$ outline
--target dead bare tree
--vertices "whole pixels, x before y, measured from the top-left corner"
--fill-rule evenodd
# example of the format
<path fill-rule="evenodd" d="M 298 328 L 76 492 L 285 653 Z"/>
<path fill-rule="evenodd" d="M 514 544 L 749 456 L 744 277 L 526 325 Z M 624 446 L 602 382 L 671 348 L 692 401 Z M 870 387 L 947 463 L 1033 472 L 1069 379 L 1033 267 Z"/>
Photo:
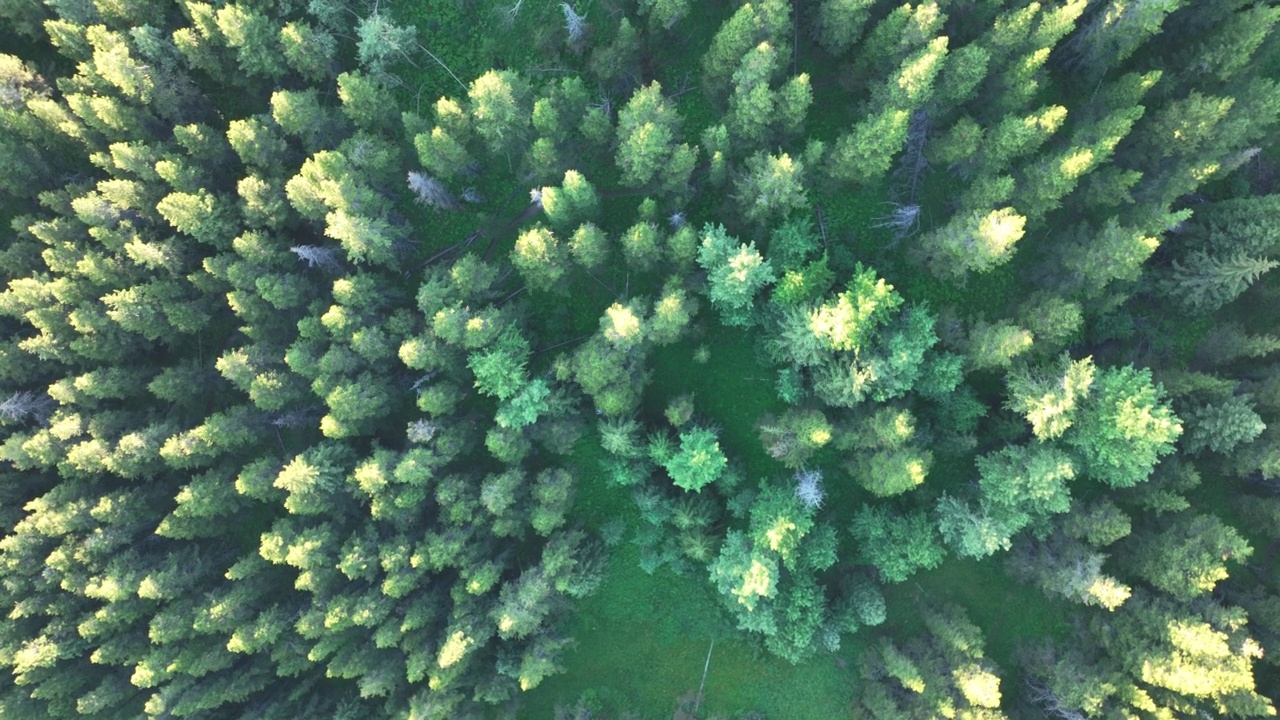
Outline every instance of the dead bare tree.
<path fill-rule="evenodd" d="M 565 26 L 571 43 L 576 45 L 584 39 L 587 26 L 585 20 L 585 15 L 580 15 L 574 11 L 572 7 L 566 2 L 561 2 L 561 8 L 565 17 Z"/>
<path fill-rule="evenodd" d="M 323 269 L 335 272 L 341 270 L 341 264 L 338 259 L 334 248 L 312 245 L 292 246 L 290 250 L 310 267 Z"/>
<path fill-rule="evenodd" d="M 1087 720 L 1086 716 L 1079 711 L 1063 706 L 1057 695 L 1044 682 L 1029 676 L 1025 680 L 1025 684 L 1028 690 L 1028 699 L 1032 702 L 1041 707 L 1048 716 L 1062 720 Z"/>
<path fill-rule="evenodd" d="M 906 205 L 893 203 L 894 209 L 889 215 L 877 218 L 871 227 L 893 229 L 897 238 L 905 237 L 915 232 L 919 227 L 920 206 L 915 204 Z"/>
<path fill-rule="evenodd" d="M 453 195 L 442 182 L 431 176 L 420 172 L 412 171 L 407 174 L 407 183 L 410 190 L 415 194 L 417 202 L 440 210 L 453 211 L 460 209 L 462 205 L 458 198 Z"/>
<path fill-rule="evenodd" d="M 14 422 L 21 422 L 28 418 L 34 417 L 39 422 L 43 423 L 52 412 L 56 405 L 52 398 L 42 392 L 26 391 L 18 391 L 2 402 L 0 402 L 0 415 Z"/>
<path fill-rule="evenodd" d="M 898 193 L 905 197 L 905 204 L 915 204 L 918 200 L 920 184 L 929 165 L 925 151 L 931 126 L 930 119 L 926 110 L 920 109 L 914 112 L 910 118 L 904 151 L 899 161 L 895 174 L 899 188 Z"/>
<path fill-rule="evenodd" d="M 797 497 L 809 508 L 820 508 L 825 498 L 825 491 L 822 486 L 822 475 L 820 471 L 801 468 L 795 475 L 796 487 L 795 492 Z"/>

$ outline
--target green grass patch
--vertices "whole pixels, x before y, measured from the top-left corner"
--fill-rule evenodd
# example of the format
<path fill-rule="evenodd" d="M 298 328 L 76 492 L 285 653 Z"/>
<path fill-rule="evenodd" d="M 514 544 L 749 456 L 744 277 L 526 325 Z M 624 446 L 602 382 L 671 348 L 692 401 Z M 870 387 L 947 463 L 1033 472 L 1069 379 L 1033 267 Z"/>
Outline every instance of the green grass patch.
<path fill-rule="evenodd" d="M 982 629 L 986 642 L 986 655 L 1001 668 L 1004 708 L 1014 707 L 1023 690 L 1016 673 L 1015 653 L 1022 644 L 1052 637 L 1065 637 L 1069 629 L 1067 619 L 1071 613 L 1066 602 L 1047 597 L 1036 588 L 1015 582 L 1003 571 L 1004 552 L 980 561 L 949 556 L 939 568 L 921 573 L 902 583 L 886 587 L 884 591 L 888 607 L 888 619 L 882 629 L 900 640 L 926 631 L 917 610 L 921 602 L 934 605 L 950 603 L 963 607 L 970 619 Z"/>
<path fill-rule="evenodd" d="M 748 481 L 755 482 L 760 475 L 783 470 L 781 466 L 766 455 L 754 428 L 757 420 L 767 412 L 778 413 L 785 409 L 775 392 L 776 371 L 758 363 L 752 333 L 742 328 L 726 327 L 717 322 L 703 322 L 708 328 L 702 336 L 693 340 L 657 349 L 650 363 L 654 373 L 653 380 L 646 392 L 646 412 L 653 424 L 663 422 L 661 414 L 670 400 L 684 393 L 694 393 L 695 418 L 711 422 L 721 427 L 720 442 L 727 455 L 743 463 L 748 471 Z M 710 360 L 703 365 L 693 362 L 693 348 L 703 344 L 710 350 Z M 701 313 L 715 313 L 704 301 Z"/>
<path fill-rule="evenodd" d="M 571 705 L 581 694 L 591 693 L 613 711 L 631 710 L 647 720 L 671 718 L 679 703 L 696 697 L 710 645 L 714 639 L 700 711 L 702 717 L 733 717 L 754 709 L 769 718 L 847 718 L 854 698 L 854 685 L 849 662 L 823 655 L 798 665 L 787 664 L 742 641 L 719 606 L 720 602 L 702 573 L 678 576 L 664 569 L 650 576 L 638 569 L 638 554 L 634 547 L 625 544 L 612 554 L 608 578 L 599 592 L 579 604 L 568 631 L 578 641 L 566 659 L 566 673 L 552 678 L 527 695 L 518 715 L 522 718 L 551 718 L 557 704 Z"/>

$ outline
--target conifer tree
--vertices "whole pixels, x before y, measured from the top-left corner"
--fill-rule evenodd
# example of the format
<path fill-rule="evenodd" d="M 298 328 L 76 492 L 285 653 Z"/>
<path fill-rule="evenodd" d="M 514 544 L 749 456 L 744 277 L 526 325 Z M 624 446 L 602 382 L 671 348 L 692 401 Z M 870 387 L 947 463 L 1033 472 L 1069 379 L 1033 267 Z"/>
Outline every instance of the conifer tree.
<path fill-rule="evenodd" d="M 514 71 L 490 71 L 473 81 L 467 90 L 470 103 L 471 126 L 492 153 L 497 154 L 511 150 L 525 138 L 530 121 L 530 111 L 527 106 L 529 91 L 526 82 Z"/>
<path fill-rule="evenodd" d="M 518 237 L 511 256 L 512 262 L 532 288 L 543 291 L 550 291 L 556 288 L 558 281 L 564 273 L 567 259 L 565 249 L 551 231 L 545 228 L 537 227 L 523 233 Z"/>
<path fill-rule="evenodd" d="M 839 54 L 850 48 L 860 37 L 866 24 L 870 20 L 872 0 L 824 0 L 819 8 L 817 22 L 817 32 L 819 41 L 825 49 L 834 54 Z"/>
<path fill-rule="evenodd" d="M 308 80 L 318 82 L 331 75 L 337 48 L 337 41 L 331 33 L 322 28 L 318 28 L 305 21 L 294 21 L 285 24 L 280 30 L 279 40 L 282 54 L 289 67 Z"/>
<path fill-rule="evenodd" d="M 1083 18 L 1081 28 L 1073 38 L 1068 48 L 1069 56 L 1092 77 L 1099 77 L 1127 59 L 1144 43 L 1158 33 L 1166 17 L 1184 3 L 1179 0 L 1170 0 L 1166 2 L 1131 4 L 1115 1 L 1096 6 L 1089 15 Z"/>
<path fill-rule="evenodd" d="M 978 320 L 972 324 L 964 344 L 966 357 L 970 365 L 975 369 L 990 369 L 1010 366 L 1016 357 L 1030 350 L 1033 345 L 1034 337 L 1031 332 L 1009 321 L 994 321 Z"/>
<path fill-rule="evenodd" d="M 1153 585 L 1177 598 L 1186 600 L 1212 591 L 1216 584 L 1227 577 L 1226 561 L 1244 562 L 1252 552 L 1252 548 L 1235 529 L 1225 524 L 1214 515 L 1180 513 L 1161 530 L 1136 535 L 1133 541 L 1135 547 L 1123 557 L 1124 564 L 1133 572 Z"/>
<path fill-rule="evenodd" d="M 1220 322 L 1206 334 L 1198 349 L 1196 356 L 1197 362 L 1210 367 L 1220 367 L 1257 358 L 1263 358 L 1280 350 L 1280 337 L 1270 334 L 1251 334 L 1237 322 Z"/>
<path fill-rule="evenodd" d="M 237 61 L 242 71 L 251 75 L 261 75 L 271 78 L 278 78 L 286 70 L 281 62 L 278 40 L 281 28 L 265 15 L 252 8 L 234 3 L 219 8 L 216 17 L 217 26 L 228 45 L 237 49 Z"/>
<path fill-rule="evenodd" d="M 902 514 L 887 509 L 882 505 L 864 505 L 854 517 L 850 530 L 858 544 L 857 555 L 865 562 L 876 568 L 884 579 L 890 582 L 902 582 L 919 570 L 937 567 L 945 555 L 932 522 L 922 511 Z"/>
<path fill-rule="evenodd" d="M 591 183 L 584 178 L 582 174 L 574 170 L 567 170 L 564 175 L 563 183 L 558 187 L 543 187 L 541 193 L 541 205 L 550 222 L 557 228 L 566 228 L 579 223 L 596 219 L 599 208 L 599 197 Z"/>
<path fill-rule="evenodd" d="M 770 262 L 763 258 L 755 248 L 754 243 L 738 244 L 737 239 L 727 235 L 724 227 L 707 224 L 703 229 L 703 238 L 698 253 L 698 262 L 707 272 L 710 285 L 709 296 L 713 305 L 721 312 L 722 319 L 729 325 L 748 326 L 754 323 L 752 312 L 755 295 L 765 286 L 773 282 L 775 278 Z"/>
<path fill-rule="evenodd" d="M 1012 256 L 1014 244 L 1023 236 L 1026 219 L 1011 208 L 1006 207 L 984 214 L 979 211 L 956 216 L 949 223 L 926 234 L 921 242 L 930 257 L 930 266 L 934 273 L 946 277 L 963 277 L 968 272 L 985 272 L 1007 262 Z"/>
<path fill-rule="evenodd" d="M 1171 454 L 1174 442 L 1182 433 L 1182 425 L 1163 398 L 1163 388 L 1152 383 L 1150 371 L 1126 367 L 1099 371 L 1076 416 L 1071 431 L 1063 440 L 1079 453 L 1083 462 L 1080 468 L 1085 475 L 1114 487 L 1130 487 L 1146 480 L 1160 457 Z"/>
<path fill-rule="evenodd" d="M 601 266 L 608 257 L 609 245 L 608 239 L 604 232 L 594 224 L 588 222 L 578 226 L 568 244 L 569 250 L 573 258 L 586 269 L 595 269 Z"/>
<path fill-rule="evenodd" d="M 874 184 L 887 173 L 891 166 L 893 157 L 901 150 L 906 140 L 909 112 L 900 109 L 888 108 L 879 113 L 859 121 L 850 132 L 840 136 L 833 145 L 829 173 L 836 179 L 862 185 Z"/>
<path fill-rule="evenodd" d="M 1174 261 L 1172 269 L 1164 279 L 1163 285 L 1166 293 L 1194 312 L 1211 313 L 1239 296 L 1263 275 L 1278 265 L 1277 261 L 1262 257 L 1251 256 L 1241 253 L 1230 255 L 1214 255 L 1201 251 L 1193 251 L 1182 261 Z"/>
<path fill-rule="evenodd" d="M 1061 535 L 1055 535 L 1047 540 L 1019 543 L 1010 555 L 1007 565 L 1013 575 L 1036 585 L 1047 594 L 1060 596 L 1072 602 L 1102 607 L 1112 612 L 1125 603 L 1132 593 L 1131 588 L 1103 571 L 1107 556 L 1092 549 L 1080 542 Z"/>
<path fill-rule="evenodd" d="M 794 160 L 786 153 L 776 156 L 761 152 L 751 156 L 745 162 L 745 171 L 735 182 L 737 198 L 744 211 L 744 215 L 749 221 L 761 223 L 786 215 L 805 206 L 807 202 L 805 183 L 805 166 L 798 160 Z"/>
<path fill-rule="evenodd" d="M 696 151 L 680 141 L 681 120 L 677 111 L 662 94 L 662 86 L 656 82 L 652 82 L 634 93 L 623 109 L 619 111 L 617 164 L 622 173 L 622 182 L 632 188 L 653 184 L 670 193 L 677 193 L 685 188 L 696 159 Z"/>
<path fill-rule="evenodd" d="M 689 13 L 689 0 L 642 0 L 640 4 L 640 12 L 649 16 L 651 26 L 670 30 Z"/>
<path fill-rule="evenodd" d="M 1184 452 L 1194 455 L 1207 450 L 1222 454 L 1230 453 L 1237 446 L 1251 442 L 1259 436 L 1267 427 L 1254 408 L 1252 398 L 1247 395 L 1233 395 L 1221 401 L 1199 405 L 1184 412 L 1188 428 L 1183 447 Z"/>
<path fill-rule="evenodd" d="M 734 70 L 751 49 L 766 41 L 784 55 L 790 51 L 785 41 L 791 34 L 792 29 L 789 4 L 775 0 L 759 0 L 759 2 L 742 4 L 734 13 L 717 31 L 703 60 L 703 80 L 709 91 L 718 96 L 728 84 Z"/>
<path fill-rule="evenodd" d="M 395 24 L 386 14 L 376 10 L 361 20 L 357 28 L 357 54 L 360 64 L 376 77 L 392 80 L 391 66 L 398 61 L 408 58 L 418 50 L 416 29 L 411 26 L 403 26 Z"/>

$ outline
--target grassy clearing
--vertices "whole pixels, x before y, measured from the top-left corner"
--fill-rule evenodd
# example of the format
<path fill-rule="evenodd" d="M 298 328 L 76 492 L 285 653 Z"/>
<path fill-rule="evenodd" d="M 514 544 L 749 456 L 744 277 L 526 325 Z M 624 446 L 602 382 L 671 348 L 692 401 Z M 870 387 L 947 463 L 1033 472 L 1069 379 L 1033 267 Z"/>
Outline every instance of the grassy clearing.
<path fill-rule="evenodd" d="M 658 349 L 651 360 L 655 378 L 646 393 L 646 411 L 656 422 L 669 401 L 680 394 L 692 392 L 695 398 L 696 416 L 721 427 L 721 445 L 730 457 L 744 463 L 750 482 L 768 473 L 780 471 L 781 467 L 764 453 L 754 427 L 759 417 L 767 412 L 781 412 L 785 407 L 777 398 L 775 390 L 775 372 L 757 363 L 752 334 L 741 328 L 730 328 L 713 321 L 706 322 L 716 312 L 704 304 L 701 314 L 708 329 L 698 339 Z M 693 362 L 693 349 L 704 344 L 710 351 L 710 360 L 702 366 Z"/>
<path fill-rule="evenodd" d="M 1005 670 L 1005 693 L 1016 692 L 1017 684 L 1010 672 L 1014 666 L 1012 658 L 1019 643 L 1032 638 L 1043 638 L 1064 635 L 1067 629 L 1067 604 L 1047 598 L 1034 588 L 1014 582 L 1003 570 L 1003 554 L 979 561 L 949 557 L 939 568 L 921 573 L 905 582 L 887 587 L 884 592 L 890 609 L 885 629 L 896 636 L 907 636 L 923 630 L 923 625 L 914 609 L 919 602 L 954 603 L 964 608 L 972 621 L 983 628 L 987 643 L 987 655 Z"/>
<path fill-rule="evenodd" d="M 638 555 L 634 548 L 624 544 L 613 556 L 608 580 L 599 592 L 580 604 L 568 631 L 579 641 L 568 657 L 565 674 L 550 679 L 528 695 L 519 715 L 523 718 L 550 718 L 557 703 L 569 704 L 585 693 L 592 692 L 606 707 L 637 712 L 643 719 L 671 718 L 680 700 L 696 694 L 711 641 L 715 639 L 701 705 L 706 717 L 733 717 L 753 709 L 771 718 L 833 718 L 849 715 L 853 694 L 852 676 L 829 655 L 793 666 L 764 654 L 741 640 L 728 622 L 703 575 L 677 576 L 663 569 L 649 577 L 637 569 Z"/>
<path fill-rule="evenodd" d="M 696 695 L 710 644 L 715 640 L 703 695 L 702 716 L 731 718 L 754 709 L 770 718 L 812 718 L 848 716 L 856 687 L 848 659 L 824 656 L 793 666 L 773 658 L 745 640 L 735 629 L 701 570 L 679 576 L 664 568 L 650 576 L 639 570 L 638 549 L 626 542 L 612 552 L 606 581 L 599 592 L 578 604 L 567 632 L 578 641 L 566 658 L 565 673 L 552 678 L 526 696 L 519 712 L 520 718 L 550 718 L 557 704 L 569 704 L 584 694 L 614 711 L 630 710 L 645 719 L 670 718 L 682 701 L 686 703 Z M 580 479 L 575 512 L 587 523 L 596 525 L 617 516 L 633 527 L 641 522 L 626 490 L 609 485 L 596 469 L 605 454 L 594 441 L 582 441 L 574 455 Z"/>

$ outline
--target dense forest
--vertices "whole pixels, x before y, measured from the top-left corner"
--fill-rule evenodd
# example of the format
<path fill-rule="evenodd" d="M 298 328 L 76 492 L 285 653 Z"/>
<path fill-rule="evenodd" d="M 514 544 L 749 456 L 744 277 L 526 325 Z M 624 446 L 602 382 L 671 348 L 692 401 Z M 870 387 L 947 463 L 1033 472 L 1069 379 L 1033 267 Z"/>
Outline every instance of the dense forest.
<path fill-rule="evenodd" d="M 1272 0 L 440 0 L 0 0 L 0 649 L 2 718 L 363 719 L 1142 719 L 1275 717 L 1280 684 L 1280 273 L 1280 3 Z"/>

